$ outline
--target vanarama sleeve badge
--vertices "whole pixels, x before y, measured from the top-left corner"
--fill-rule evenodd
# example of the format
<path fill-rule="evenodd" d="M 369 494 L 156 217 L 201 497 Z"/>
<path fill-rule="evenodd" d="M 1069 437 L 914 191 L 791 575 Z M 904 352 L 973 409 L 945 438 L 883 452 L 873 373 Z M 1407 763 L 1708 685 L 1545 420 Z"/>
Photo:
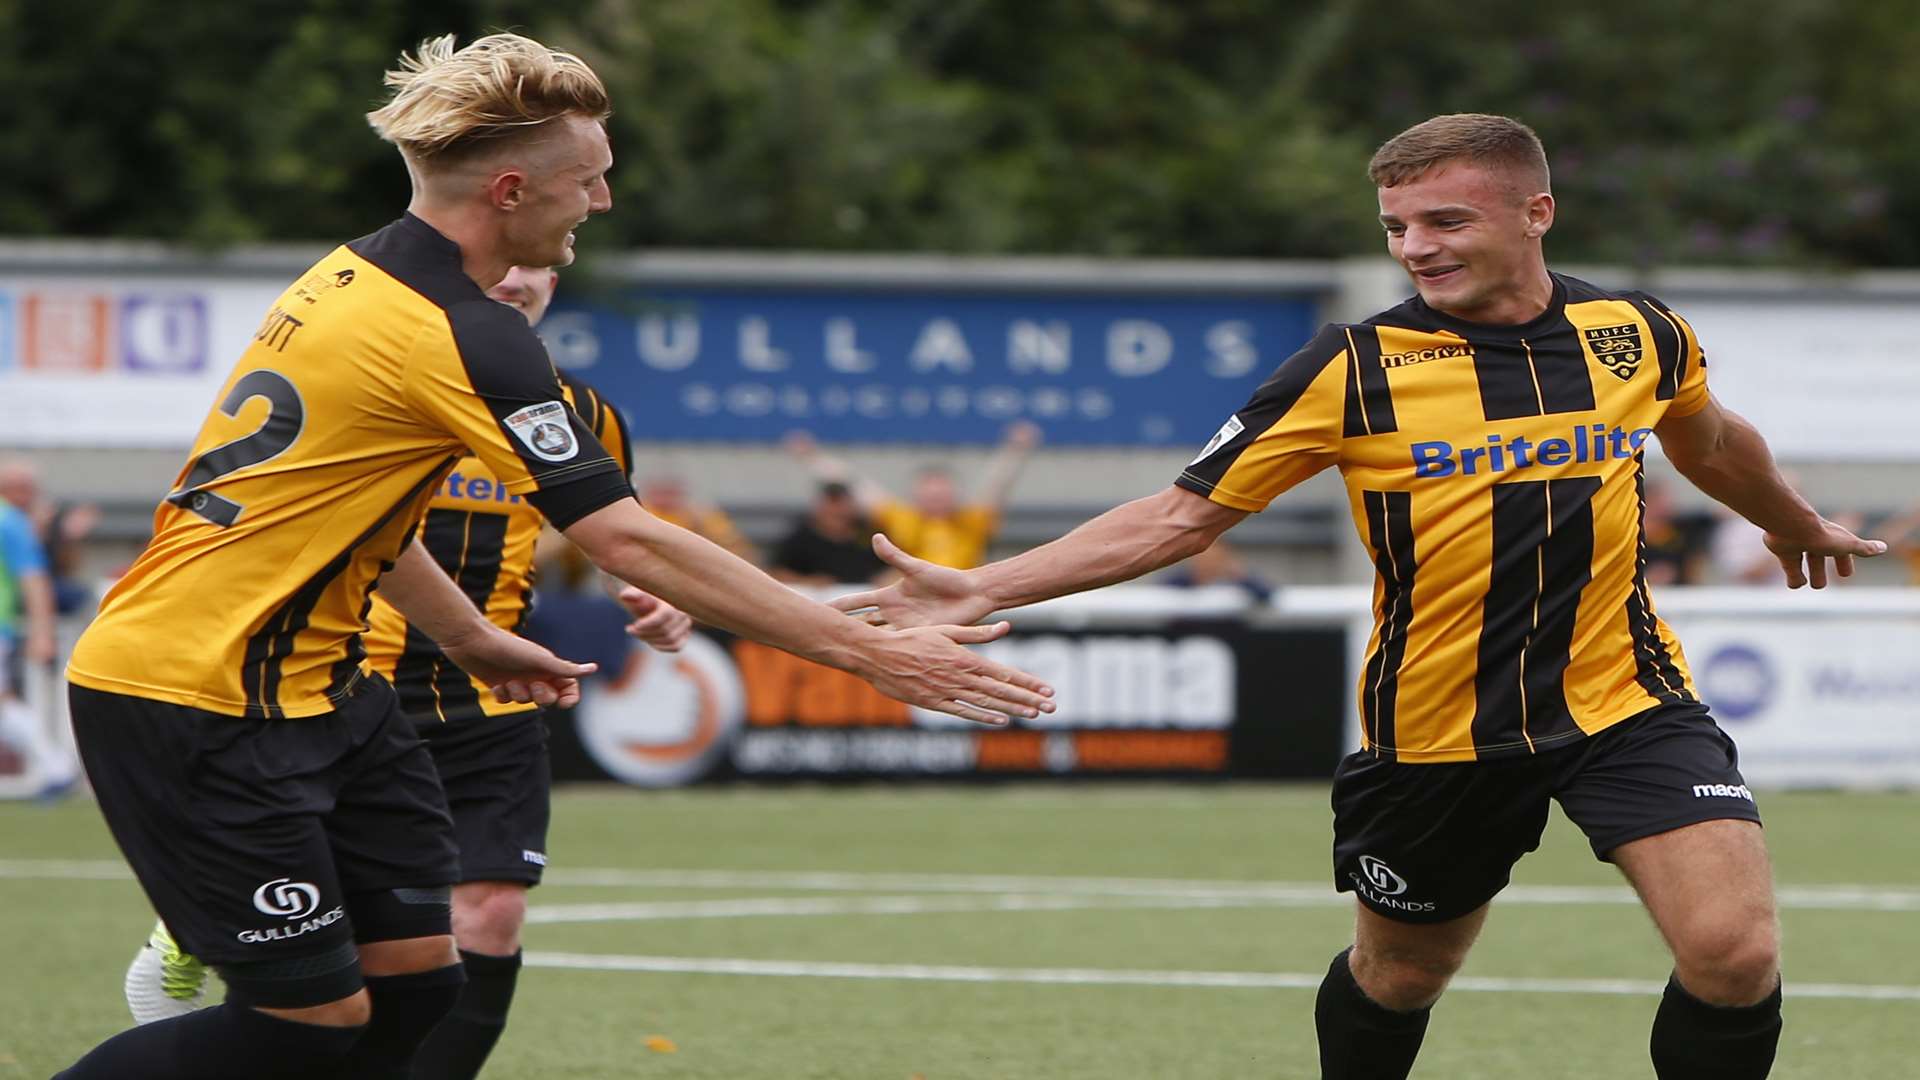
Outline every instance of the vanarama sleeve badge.
<path fill-rule="evenodd" d="M 1192 467 L 1208 457 L 1245 429 L 1244 423 L 1237 414 L 1229 418 L 1188 465 Z"/>
<path fill-rule="evenodd" d="M 526 407 L 511 414 L 504 421 L 506 426 L 534 455 L 547 462 L 560 462 L 572 459 L 578 452 L 579 444 L 572 431 L 567 409 L 561 402 L 551 401 Z"/>

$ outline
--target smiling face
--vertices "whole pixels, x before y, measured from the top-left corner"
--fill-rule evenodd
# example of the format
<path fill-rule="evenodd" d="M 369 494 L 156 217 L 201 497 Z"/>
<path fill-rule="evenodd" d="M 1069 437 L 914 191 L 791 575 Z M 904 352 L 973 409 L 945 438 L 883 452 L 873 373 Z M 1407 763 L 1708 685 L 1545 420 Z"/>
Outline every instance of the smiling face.
<path fill-rule="evenodd" d="M 503 254 L 515 265 L 558 267 L 570 265 L 574 257 L 574 229 L 592 214 L 608 212 L 612 205 L 606 174 L 612 164 L 612 152 L 602 123 L 576 113 L 548 122 L 547 129 L 515 166 L 496 176 L 490 185 L 498 190 L 498 205 L 509 211 L 502 225 Z"/>
<path fill-rule="evenodd" d="M 1380 220 L 1387 233 L 1389 253 L 1404 267 L 1423 301 L 1436 310 L 1469 321 L 1498 324 L 1522 324 L 1540 313 L 1550 300 L 1553 288 L 1545 267 L 1542 239 L 1553 223 L 1554 203 L 1550 193 L 1527 190 L 1526 173 L 1459 159 L 1441 162 L 1410 180 L 1378 189 Z"/>
<path fill-rule="evenodd" d="M 510 269 L 506 277 L 486 292 L 488 298 L 512 307 L 521 312 L 531 327 L 539 324 L 553 297 L 557 281 L 557 273 L 551 269 L 516 265 Z"/>

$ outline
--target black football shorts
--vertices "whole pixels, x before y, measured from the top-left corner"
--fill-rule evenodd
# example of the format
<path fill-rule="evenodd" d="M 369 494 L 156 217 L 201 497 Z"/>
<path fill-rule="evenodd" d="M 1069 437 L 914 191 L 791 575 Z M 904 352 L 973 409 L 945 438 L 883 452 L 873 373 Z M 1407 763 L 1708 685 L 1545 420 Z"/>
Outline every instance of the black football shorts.
<path fill-rule="evenodd" d="M 438 770 L 453 819 L 459 855 L 459 882 L 504 881 L 538 885 L 545 867 L 552 781 L 546 720 L 539 712 L 443 721 L 433 718 L 413 718 Z"/>
<path fill-rule="evenodd" d="M 1736 747 L 1700 704 L 1659 706 L 1569 745 L 1537 755 L 1480 762 L 1402 763 L 1362 752 L 1347 756 L 1337 769 L 1333 785 L 1335 885 L 1381 916 L 1405 922 L 1432 923 L 1463 917 L 1485 904 L 1507 885 L 1513 864 L 1537 847 L 1548 819 L 1550 800 L 1557 800 L 1603 862 L 1621 844 L 1703 821 L 1725 819 L 1760 821 L 1756 805 L 1738 769 Z"/>
<path fill-rule="evenodd" d="M 239 718 L 121 694 L 70 687 L 76 741 L 107 824 L 156 910 L 183 948 L 215 966 L 296 959 L 332 953 L 361 939 L 352 923 L 356 897 L 396 890 L 438 890 L 454 883 L 457 868 L 451 822 L 431 758 L 398 707 L 392 687 L 377 676 L 362 680 L 332 713 L 307 718 L 274 720 Z"/>

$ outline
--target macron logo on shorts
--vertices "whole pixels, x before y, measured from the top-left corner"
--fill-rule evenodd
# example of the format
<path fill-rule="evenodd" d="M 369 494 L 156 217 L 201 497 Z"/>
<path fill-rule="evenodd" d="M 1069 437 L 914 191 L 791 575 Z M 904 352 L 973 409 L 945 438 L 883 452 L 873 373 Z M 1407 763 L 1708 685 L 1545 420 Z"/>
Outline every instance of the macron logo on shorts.
<path fill-rule="evenodd" d="M 1754 801 L 1752 793 L 1746 785 L 1704 784 L 1697 784 L 1692 786 L 1693 797 L 1732 797 L 1745 799 L 1750 802 Z"/>
<path fill-rule="evenodd" d="M 525 862 L 544 867 L 548 864 L 548 858 L 545 853 L 523 848 L 522 857 Z"/>

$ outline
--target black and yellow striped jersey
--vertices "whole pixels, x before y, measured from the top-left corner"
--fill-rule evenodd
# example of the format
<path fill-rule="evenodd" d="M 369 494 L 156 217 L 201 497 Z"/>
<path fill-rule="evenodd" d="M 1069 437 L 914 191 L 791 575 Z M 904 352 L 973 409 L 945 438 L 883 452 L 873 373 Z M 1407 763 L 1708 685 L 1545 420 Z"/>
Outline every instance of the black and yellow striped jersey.
<path fill-rule="evenodd" d="M 1375 624 L 1358 690 L 1364 745 L 1375 753 L 1411 762 L 1463 761 L 1535 753 L 1592 734 L 1663 702 L 1694 701 L 1690 675 L 1678 642 L 1656 614 L 1646 586 L 1642 528 L 1644 444 L 1664 415 L 1688 416 L 1707 404 L 1705 358 L 1688 323 L 1650 295 L 1605 291 L 1558 274 L 1546 312 L 1522 326 L 1489 326 L 1456 320 L 1414 299 L 1359 324 L 1329 326 L 1278 368 L 1176 483 L 1233 508 L 1257 512 L 1279 493 L 1331 464 L 1344 476 L 1355 524 L 1376 568 Z"/>
<path fill-rule="evenodd" d="M 434 491 L 419 536 L 427 551 L 492 623 L 511 632 L 520 631 L 530 607 L 536 546 L 544 519 L 532 504 L 507 490 L 478 456 L 462 458 Z M 534 711 L 538 705 L 497 701 L 486 685 L 472 679 L 451 662 L 428 636 L 412 624 L 376 590 L 363 641 L 369 665 L 394 684 L 403 710 L 416 718 L 449 721 Z M 626 474 L 631 471 L 630 439 L 620 411 L 585 383 L 562 371 L 559 376 L 565 400 L 585 422 Z"/>
<path fill-rule="evenodd" d="M 73 651 L 69 678 L 83 686 L 226 714 L 278 719 L 327 713 L 363 671 L 361 634 L 374 582 L 402 551 L 456 460 L 471 451 L 511 494 L 526 499 L 559 528 L 632 493 L 625 474 L 566 403 L 544 348 L 517 310 L 491 300 L 463 273 L 460 247 L 411 214 L 384 229 L 332 251 L 281 295 L 238 362 L 199 432 L 189 461 L 156 512 L 153 539 L 103 601 L 100 613 Z"/>

